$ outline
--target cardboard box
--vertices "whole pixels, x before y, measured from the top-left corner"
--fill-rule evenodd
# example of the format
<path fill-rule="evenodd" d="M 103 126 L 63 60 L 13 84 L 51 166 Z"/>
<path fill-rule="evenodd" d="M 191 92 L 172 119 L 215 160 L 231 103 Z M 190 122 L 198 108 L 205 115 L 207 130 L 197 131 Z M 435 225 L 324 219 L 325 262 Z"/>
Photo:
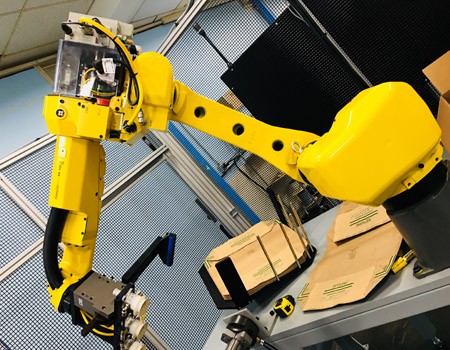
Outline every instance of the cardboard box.
<path fill-rule="evenodd" d="M 450 152 L 450 50 L 442 56 L 425 68 L 423 72 L 435 87 L 441 94 L 438 111 L 437 121 L 442 130 L 442 142 L 447 152 Z"/>
<path fill-rule="evenodd" d="M 249 295 L 252 295 L 277 279 L 274 270 L 279 278 L 298 267 L 296 257 L 300 263 L 304 263 L 306 254 L 303 245 L 307 244 L 305 240 L 301 241 L 299 235 L 288 227 L 275 220 L 269 221 L 262 221 L 240 235 L 229 240 L 220 246 L 212 250 L 204 261 L 204 265 L 224 300 L 230 300 L 230 296 L 226 287 L 219 274 L 215 265 L 226 257 L 230 257 Z M 289 241 L 288 242 L 281 228 L 282 225 Z"/>

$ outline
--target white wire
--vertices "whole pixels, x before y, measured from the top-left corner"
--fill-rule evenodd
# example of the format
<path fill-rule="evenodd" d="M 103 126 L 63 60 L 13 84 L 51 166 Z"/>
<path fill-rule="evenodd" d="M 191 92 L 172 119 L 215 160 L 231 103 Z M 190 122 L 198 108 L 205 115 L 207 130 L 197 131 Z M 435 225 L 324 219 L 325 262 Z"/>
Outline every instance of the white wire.
<path fill-rule="evenodd" d="M 288 6 L 287 7 L 289 11 L 293 16 L 302 21 L 305 22 L 302 16 L 285 0 L 285 2 Z"/>

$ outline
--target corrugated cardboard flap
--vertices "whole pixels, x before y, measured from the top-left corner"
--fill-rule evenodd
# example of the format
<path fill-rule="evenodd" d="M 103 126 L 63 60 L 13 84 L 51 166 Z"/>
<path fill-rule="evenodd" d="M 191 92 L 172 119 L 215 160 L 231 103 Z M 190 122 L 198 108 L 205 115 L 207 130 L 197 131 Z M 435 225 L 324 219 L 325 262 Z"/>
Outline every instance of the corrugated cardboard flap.
<path fill-rule="evenodd" d="M 330 237 L 335 243 L 358 235 L 390 221 L 390 219 L 385 210 L 382 206 L 375 207 L 362 205 L 357 205 L 356 208 L 343 213 L 339 213 L 336 218 L 334 225 L 335 225 L 334 235 Z M 348 205 L 345 202 L 343 206 Z"/>
<path fill-rule="evenodd" d="M 255 241 L 257 235 L 258 236 L 263 237 L 272 231 L 277 224 L 275 220 L 269 221 L 262 221 L 256 224 L 243 233 L 227 241 L 223 244 L 215 248 L 208 254 L 207 261 L 218 261 L 237 252 L 239 250 L 246 246 L 250 242 Z"/>
<path fill-rule="evenodd" d="M 449 51 L 443 55 L 436 60 L 427 67 L 423 69 L 423 72 L 431 82 L 437 89 L 442 95 L 449 91 L 450 91 L 450 51 Z"/>

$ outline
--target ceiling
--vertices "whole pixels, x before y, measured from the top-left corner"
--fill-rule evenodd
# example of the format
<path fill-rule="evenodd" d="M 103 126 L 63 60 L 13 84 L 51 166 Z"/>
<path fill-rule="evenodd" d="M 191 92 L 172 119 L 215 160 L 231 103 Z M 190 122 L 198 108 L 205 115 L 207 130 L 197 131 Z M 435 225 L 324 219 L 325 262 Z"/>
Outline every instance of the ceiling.
<path fill-rule="evenodd" d="M 154 26 L 175 20 L 184 10 L 188 0 L 49 0 L 0 0 L 0 73 L 13 67 L 35 61 L 56 53 L 57 43 L 64 36 L 59 23 L 66 20 L 69 12 L 75 12 L 119 20 L 125 22 L 134 24 L 135 29 Z"/>

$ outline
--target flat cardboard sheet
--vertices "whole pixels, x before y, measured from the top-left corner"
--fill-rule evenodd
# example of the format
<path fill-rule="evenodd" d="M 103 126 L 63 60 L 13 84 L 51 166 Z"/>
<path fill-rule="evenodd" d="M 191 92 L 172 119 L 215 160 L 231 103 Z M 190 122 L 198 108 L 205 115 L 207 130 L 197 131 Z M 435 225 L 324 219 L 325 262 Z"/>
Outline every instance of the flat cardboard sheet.
<path fill-rule="evenodd" d="M 292 251 L 281 229 L 282 224 L 277 221 L 273 220 L 271 221 L 263 221 L 251 227 L 250 229 L 238 236 L 229 240 L 222 245 L 212 250 L 204 261 L 204 265 L 222 296 L 225 300 L 230 300 L 230 296 L 215 266 L 220 261 L 226 257 L 230 257 L 238 272 L 249 294 L 254 294 L 265 286 L 275 281 L 276 276 L 272 268 L 272 265 L 277 275 L 280 277 L 298 267 Z M 298 234 L 287 226 L 283 225 L 289 241 L 299 262 L 302 263 L 305 259 L 306 254 Z M 263 247 L 257 240 L 258 235 L 261 240 Z M 265 254 L 263 249 L 267 252 L 268 259 Z M 303 240 L 305 247 L 307 243 Z M 270 264 L 268 258 L 272 264 Z"/>
<path fill-rule="evenodd" d="M 341 304 L 350 303 L 364 298 L 389 272 L 398 252 L 402 239 L 401 235 L 391 222 L 377 227 L 363 234 L 339 243 L 334 243 L 332 238 L 335 236 L 337 228 L 334 223 L 328 234 L 325 254 L 312 272 L 308 281 L 297 298 L 303 311 L 329 308 Z M 343 203 L 338 214 L 343 214 L 358 209 L 358 205 L 353 203 Z"/>
<path fill-rule="evenodd" d="M 335 229 L 334 234 L 331 238 L 334 243 L 360 234 L 373 228 L 384 224 L 390 221 L 390 219 L 385 210 L 382 206 L 375 207 L 371 206 L 359 205 L 347 212 L 338 214 L 335 221 Z"/>

